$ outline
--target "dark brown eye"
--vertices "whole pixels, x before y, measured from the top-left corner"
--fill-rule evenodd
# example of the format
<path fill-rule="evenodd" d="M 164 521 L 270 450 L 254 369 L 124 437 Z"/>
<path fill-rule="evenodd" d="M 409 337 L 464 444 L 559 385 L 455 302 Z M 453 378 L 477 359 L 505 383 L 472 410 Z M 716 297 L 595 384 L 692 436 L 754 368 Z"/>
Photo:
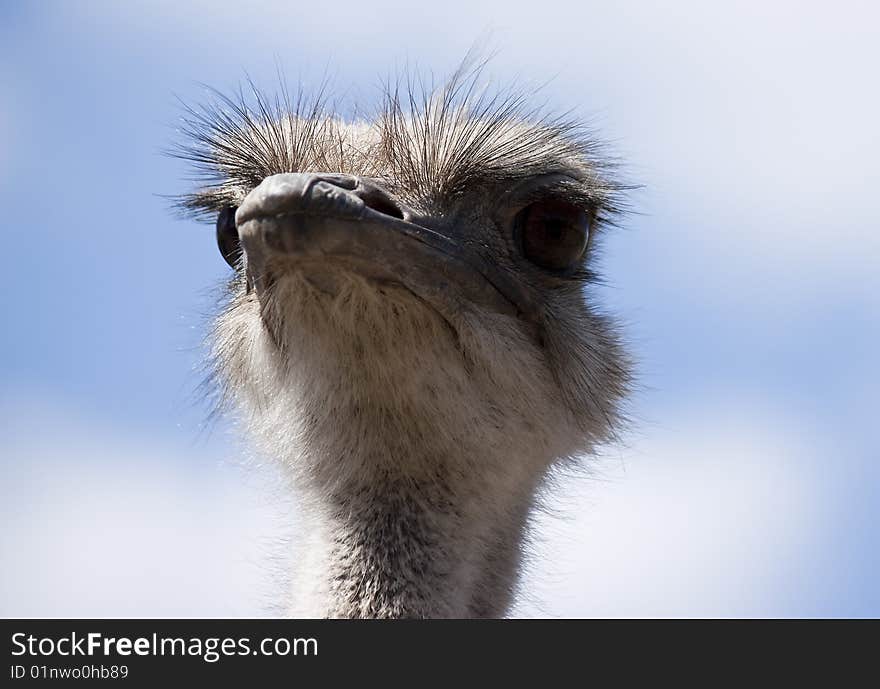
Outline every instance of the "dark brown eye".
<path fill-rule="evenodd" d="M 525 258 L 537 265 L 550 271 L 561 271 L 572 268 L 582 257 L 586 249 L 589 236 L 590 220 L 586 212 L 577 206 L 560 201 L 537 201 L 519 212 L 515 221 L 521 249 Z"/>
<path fill-rule="evenodd" d="M 226 262 L 235 269 L 241 256 L 241 250 L 239 238 L 235 220 L 236 207 L 226 207 L 218 215 L 216 225 L 216 237 L 219 250 Z"/>

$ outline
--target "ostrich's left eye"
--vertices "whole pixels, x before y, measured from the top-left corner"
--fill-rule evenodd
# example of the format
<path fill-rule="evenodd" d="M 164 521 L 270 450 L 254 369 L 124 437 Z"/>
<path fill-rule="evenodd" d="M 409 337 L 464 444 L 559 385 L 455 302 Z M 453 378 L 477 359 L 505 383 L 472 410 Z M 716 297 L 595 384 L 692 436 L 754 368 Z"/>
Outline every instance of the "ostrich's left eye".
<path fill-rule="evenodd" d="M 216 237 L 219 250 L 223 257 L 230 266 L 235 267 L 241 255 L 241 249 L 240 242 L 235 220 L 236 207 L 228 207 L 221 210 L 217 218 L 216 227 Z"/>
<path fill-rule="evenodd" d="M 520 211 L 515 220 L 516 233 L 521 250 L 525 258 L 537 265 L 551 271 L 562 271 L 572 268 L 582 258 L 588 243 L 590 227 L 590 219 L 585 211 L 574 205 L 562 201 L 548 200 L 533 203 Z"/>

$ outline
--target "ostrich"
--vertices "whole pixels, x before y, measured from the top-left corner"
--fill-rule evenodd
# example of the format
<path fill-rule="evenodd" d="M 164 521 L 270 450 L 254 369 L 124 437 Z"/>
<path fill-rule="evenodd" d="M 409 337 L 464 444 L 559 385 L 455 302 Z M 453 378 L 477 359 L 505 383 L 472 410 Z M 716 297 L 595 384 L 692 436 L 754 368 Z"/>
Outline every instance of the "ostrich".
<path fill-rule="evenodd" d="M 528 109 L 524 96 L 509 90 L 493 96 L 479 88 L 479 70 L 460 69 L 439 88 L 388 88 L 375 117 L 344 120 L 329 113 L 325 98 L 292 100 L 284 88 L 274 100 L 255 90 L 253 99 L 216 94 L 212 104 L 188 108 L 177 154 L 193 162 L 203 184 L 178 200 L 185 210 L 216 220 L 218 248 L 233 270 L 227 299 L 213 329 L 212 357 L 222 399 L 237 412 L 259 452 L 281 462 L 305 505 L 307 553 L 295 563 L 289 614 L 313 617 L 501 617 L 508 613 L 516 592 L 530 518 L 554 467 L 577 461 L 614 436 L 628 384 L 629 365 L 612 320 L 601 314 L 584 289 L 595 280 L 596 239 L 621 208 L 621 191 L 598 145 L 580 124 Z"/>

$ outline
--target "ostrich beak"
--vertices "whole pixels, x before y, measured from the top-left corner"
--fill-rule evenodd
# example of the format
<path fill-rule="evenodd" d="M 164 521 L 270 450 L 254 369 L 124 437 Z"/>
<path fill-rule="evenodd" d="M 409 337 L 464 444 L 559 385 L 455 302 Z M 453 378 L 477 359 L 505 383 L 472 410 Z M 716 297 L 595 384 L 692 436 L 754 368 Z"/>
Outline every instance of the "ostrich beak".
<path fill-rule="evenodd" d="M 278 260 L 331 260 L 348 265 L 370 278 L 399 283 L 436 307 L 458 310 L 467 301 L 500 313 L 515 316 L 531 312 L 530 301 L 519 284 L 495 265 L 451 237 L 426 227 L 424 218 L 402 204 L 380 186 L 367 179 L 341 174 L 284 173 L 265 178 L 245 199 L 236 212 L 236 223 L 250 278 L 258 290 L 269 263 L 276 265 Z"/>

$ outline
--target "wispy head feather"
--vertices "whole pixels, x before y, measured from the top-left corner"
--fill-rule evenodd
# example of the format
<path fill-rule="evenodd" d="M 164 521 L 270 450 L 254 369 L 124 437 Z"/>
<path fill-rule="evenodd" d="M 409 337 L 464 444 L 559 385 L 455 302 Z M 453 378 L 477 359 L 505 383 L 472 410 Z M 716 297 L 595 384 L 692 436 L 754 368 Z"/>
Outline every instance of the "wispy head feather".
<path fill-rule="evenodd" d="M 615 166 L 589 128 L 569 114 L 555 115 L 530 104 L 532 94 L 513 87 L 493 90 L 482 78 L 484 65 L 469 58 L 439 87 L 408 74 L 386 84 L 375 117 L 347 122 L 336 116 L 328 105 L 326 84 L 311 98 L 299 90 L 293 98 L 283 82 L 272 98 L 247 79 L 248 88 L 230 97 L 210 88 L 211 101 L 199 106 L 186 105 L 180 129 L 184 139 L 171 149 L 171 154 L 194 163 L 197 191 L 178 197 L 177 206 L 192 216 L 208 215 L 238 202 L 265 177 L 283 172 L 336 172 L 374 178 L 416 203 L 433 205 L 455 196 L 475 184 L 491 184 L 557 172 L 576 171 L 608 215 L 621 206 L 620 194 L 627 188 L 614 180 Z"/>

